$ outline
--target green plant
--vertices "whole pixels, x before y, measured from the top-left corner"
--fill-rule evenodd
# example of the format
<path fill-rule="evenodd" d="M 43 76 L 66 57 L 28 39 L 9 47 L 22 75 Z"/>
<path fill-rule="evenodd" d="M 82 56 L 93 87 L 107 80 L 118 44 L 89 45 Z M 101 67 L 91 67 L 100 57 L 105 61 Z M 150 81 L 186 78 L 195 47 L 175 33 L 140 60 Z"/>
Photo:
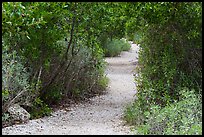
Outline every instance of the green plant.
<path fill-rule="evenodd" d="M 2 100 L 3 108 L 6 108 L 12 103 L 21 101 L 24 106 L 30 101 L 29 110 L 32 114 L 32 118 L 37 118 L 45 115 L 50 112 L 49 106 L 67 98 L 75 99 L 76 96 L 82 99 L 88 96 L 102 92 L 106 86 L 108 82 L 104 75 L 105 63 L 103 56 L 103 51 L 99 45 L 102 42 L 106 43 L 106 38 L 115 39 L 121 39 L 124 35 L 125 30 L 124 25 L 126 21 L 125 12 L 125 5 L 118 3 L 98 3 L 94 2 L 90 3 L 78 2 L 60 2 L 48 3 L 38 2 L 34 3 L 30 2 L 4 2 L 2 5 L 2 28 L 3 50 L 3 63 Z M 6 54 L 13 54 L 9 57 L 15 56 L 15 59 L 7 59 Z M 124 50 L 128 50 L 128 46 L 126 43 Z M 101 38 L 100 35 L 105 36 L 105 38 Z"/>
<path fill-rule="evenodd" d="M 99 87 L 103 90 L 105 90 L 108 85 L 109 81 L 109 78 L 105 76 L 103 76 L 99 79 L 98 83 Z"/>
<path fill-rule="evenodd" d="M 177 102 L 175 102 L 163 108 L 157 105 L 151 105 L 151 110 L 144 113 L 146 117 L 145 124 L 140 125 L 136 130 L 138 130 L 138 134 L 154 134 L 161 135 L 198 135 L 202 134 L 202 101 L 200 97 L 196 95 L 195 91 L 193 90 L 183 89 L 179 91 L 181 99 L 181 100 Z M 146 130 L 143 129 L 148 129 Z"/>
<path fill-rule="evenodd" d="M 124 39 L 118 40 L 120 39 L 114 39 L 111 41 L 112 40 L 107 40 L 106 45 L 103 45 L 103 48 L 105 56 L 109 57 L 107 56 L 110 56 L 111 57 L 119 55 L 121 52 L 122 51 L 128 51 L 130 48 L 131 47 L 129 43 Z"/>
<path fill-rule="evenodd" d="M 126 39 L 124 39 L 124 38 L 120 40 L 121 42 L 122 51 L 129 51 L 131 47 L 131 46 Z"/>
<path fill-rule="evenodd" d="M 22 57 L 18 55 L 16 51 L 9 52 L 9 50 L 10 46 L 5 44 L 4 40 L 2 45 L 3 49 L 2 58 L 2 105 L 3 113 L 7 111 L 7 110 L 12 104 L 17 103 L 26 105 L 30 105 L 33 100 L 38 94 L 37 90 L 38 90 L 39 87 L 35 86 L 32 85 L 35 83 L 30 83 L 29 80 L 30 73 L 28 71 L 29 68 L 26 68 L 22 62 Z"/>
<path fill-rule="evenodd" d="M 137 96 L 144 96 L 144 98 L 148 98 L 148 100 L 144 101 L 144 106 L 150 105 L 151 103 L 155 103 L 164 106 L 170 103 L 174 100 L 178 100 L 178 92 L 177 88 L 180 86 L 185 87 L 192 88 L 199 92 L 199 88 L 201 88 L 201 83 L 202 79 L 201 75 L 201 54 L 199 50 L 202 50 L 201 43 L 201 29 L 197 28 L 193 28 L 189 23 L 200 26 L 200 22 L 201 16 L 200 12 L 201 10 L 200 3 L 193 3 L 194 6 L 190 5 L 186 3 L 146 3 L 142 6 L 146 7 L 147 11 L 143 13 L 144 17 L 149 17 L 142 21 L 144 27 L 140 29 L 140 32 L 143 31 L 142 37 L 142 41 L 140 45 L 139 59 L 139 63 L 142 67 L 140 70 L 140 77 L 136 78 L 138 82 L 137 86 L 139 91 Z M 195 8 L 197 12 L 196 16 L 191 16 L 190 11 Z M 197 32 L 197 36 L 189 36 L 188 32 L 193 31 Z M 167 12 L 166 8 L 162 7 L 162 5 L 166 5 L 168 7 L 172 7 L 172 11 L 171 10 Z M 156 15 L 162 11 L 162 13 L 167 13 L 161 15 L 155 19 L 154 16 L 158 16 Z M 197 40 L 196 44 L 192 45 L 190 43 Z M 176 21 L 181 20 L 183 24 Z M 195 18 L 191 21 L 190 18 Z M 194 52 L 196 55 L 191 54 Z M 177 9 L 177 11 L 173 10 L 173 9 Z M 154 12 L 149 16 L 151 12 Z M 186 37 L 190 37 L 190 39 Z M 198 48 L 198 50 L 194 49 Z"/>
<path fill-rule="evenodd" d="M 6 112 L 2 114 L 2 127 L 10 126 L 12 123 L 12 119 L 9 113 L 7 112 Z"/>
<path fill-rule="evenodd" d="M 126 107 L 125 111 L 124 118 L 127 123 L 127 124 L 134 125 L 138 125 L 143 124 L 145 118 L 144 118 L 142 109 L 140 107 L 135 101 L 134 103 Z"/>
<path fill-rule="evenodd" d="M 32 106 L 30 111 L 29 112 L 31 116 L 31 119 L 34 119 L 39 118 L 45 116 L 49 116 L 51 114 L 52 110 L 47 104 L 45 104 L 39 97 L 35 99 L 33 103 L 33 106 Z"/>
<path fill-rule="evenodd" d="M 107 43 L 107 44 L 104 49 L 105 55 L 106 56 L 111 56 L 111 57 L 119 55 L 122 50 L 120 44 L 119 45 L 119 40 L 113 39 L 115 40 L 110 41 L 110 39 Z"/>
<path fill-rule="evenodd" d="M 127 21 L 126 28 L 126 34 L 130 33 L 129 38 L 133 39 L 134 32 L 140 32 L 136 33 L 142 37 L 136 37 L 136 42 L 139 38 L 140 48 L 138 66 L 137 71 L 138 75 L 135 79 L 137 84 L 137 90 L 136 99 L 133 106 L 135 109 L 129 109 L 129 121 L 138 127 L 139 133 L 144 134 L 201 134 L 201 120 L 198 120 L 194 112 L 201 113 L 200 109 L 196 110 L 192 108 L 198 108 L 199 103 L 195 101 L 191 102 L 179 93 L 182 91 L 179 89 L 186 87 L 189 89 L 194 89 L 193 95 L 198 96 L 202 96 L 202 77 L 201 73 L 202 67 L 202 52 L 201 54 L 202 46 L 202 34 L 202 19 L 201 15 L 202 8 L 202 4 L 198 2 L 192 3 L 181 3 L 167 2 L 151 3 L 147 3 L 136 3 L 127 6 L 140 10 L 136 12 L 129 10 L 130 14 L 130 18 L 138 18 L 136 19 Z M 196 98 L 189 92 L 193 91 L 184 90 L 192 98 Z M 139 117 L 143 117 L 140 123 L 133 122 L 141 118 Z M 196 11 L 193 14 L 192 11 Z M 131 118 L 135 115 L 135 118 Z M 192 119 L 188 121 L 187 119 Z"/>
<path fill-rule="evenodd" d="M 4 2 L 2 5 L 2 36 L 6 45 L 10 46 L 9 52 L 16 51 L 23 59 L 22 61 L 27 69 L 29 68 L 29 82 L 36 81 L 37 76 L 41 82 L 41 87 L 39 91 L 41 99 L 46 102 L 46 96 L 50 94 L 54 95 L 50 101 L 61 96 L 65 97 L 71 95 L 73 91 L 79 87 L 81 92 L 88 90 L 94 91 L 94 88 L 99 89 L 97 88 L 99 79 L 103 77 L 101 73 L 97 74 L 103 66 L 103 60 L 101 47 L 99 47 L 100 35 L 106 36 L 111 39 L 115 38 L 119 39 L 123 37 L 125 32 L 124 23 L 126 22 L 125 11 L 120 9 L 125 9 L 125 5 L 118 3 L 98 3 L 94 2 L 90 3 L 78 2 L 57 2 L 51 3 L 13 2 L 15 3 Z M 59 85 L 59 90 L 52 91 L 53 85 Z M 89 79 L 91 82 L 83 82 L 79 80 Z M 41 74 L 39 78 L 37 74 Z"/>
<path fill-rule="evenodd" d="M 8 113 L 4 113 L 2 116 L 2 123 L 3 123 L 9 120 L 10 116 L 10 114 Z"/>
<path fill-rule="evenodd" d="M 46 104 L 50 105 L 54 104 L 58 104 L 62 98 L 63 96 L 61 89 L 60 89 L 62 85 L 54 85 L 53 83 L 53 85 L 48 88 L 50 89 L 46 89 L 50 91 L 48 92 L 47 93 L 44 97 L 43 100 Z"/>

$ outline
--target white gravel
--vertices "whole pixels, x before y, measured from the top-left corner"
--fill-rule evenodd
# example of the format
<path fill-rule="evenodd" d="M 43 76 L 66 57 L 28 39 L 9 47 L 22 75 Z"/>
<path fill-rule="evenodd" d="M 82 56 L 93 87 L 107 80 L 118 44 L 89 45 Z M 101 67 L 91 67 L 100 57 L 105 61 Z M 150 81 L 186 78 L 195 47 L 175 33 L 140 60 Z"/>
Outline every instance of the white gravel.
<path fill-rule="evenodd" d="M 118 134 L 124 135 L 133 134 L 130 130 L 129 126 L 125 125 L 125 121 L 122 120 L 123 115 L 125 107 L 132 102 L 133 102 L 136 91 L 134 82 L 133 71 L 135 67 L 136 58 L 139 47 L 135 44 L 132 44 L 130 51 L 126 52 L 122 52 L 119 57 L 114 57 L 106 58 L 108 65 L 106 72 L 107 75 L 110 80 L 108 89 L 107 90 L 107 94 L 95 97 L 90 100 L 90 102 L 83 103 L 76 105 L 74 105 L 69 108 L 72 111 L 60 110 L 52 113 L 52 116 L 42 118 L 34 120 L 30 120 L 27 124 L 15 125 L 8 127 L 2 129 L 2 134 L 5 135 L 9 134 L 10 135 L 70 135 L 120 135 Z"/>

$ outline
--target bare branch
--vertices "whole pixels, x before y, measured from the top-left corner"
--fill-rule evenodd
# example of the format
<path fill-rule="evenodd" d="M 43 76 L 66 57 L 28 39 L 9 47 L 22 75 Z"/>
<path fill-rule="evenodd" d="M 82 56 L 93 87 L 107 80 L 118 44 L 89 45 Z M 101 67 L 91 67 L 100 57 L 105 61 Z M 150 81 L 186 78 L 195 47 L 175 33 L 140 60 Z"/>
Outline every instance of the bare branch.
<path fill-rule="evenodd" d="M 2 106 L 2 111 L 3 113 L 6 112 L 11 105 L 20 95 L 26 91 L 26 89 L 23 90 L 19 93 L 12 99 L 9 101 L 8 102 L 8 103 Z"/>

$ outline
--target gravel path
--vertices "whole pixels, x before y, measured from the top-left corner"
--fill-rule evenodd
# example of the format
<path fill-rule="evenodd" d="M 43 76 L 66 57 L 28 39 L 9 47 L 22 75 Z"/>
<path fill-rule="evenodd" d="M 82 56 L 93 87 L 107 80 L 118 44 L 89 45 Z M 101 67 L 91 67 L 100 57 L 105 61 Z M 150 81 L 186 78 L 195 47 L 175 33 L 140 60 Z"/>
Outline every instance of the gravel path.
<path fill-rule="evenodd" d="M 134 95 L 136 92 L 134 81 L 133 72 L 137 59 L 136 59 L 138 48 L 137 44 L 132 44 L 130 51 L 121 53 L 121 56 L 117 57 L 110 58 L 106 58 L 108 65 L 106 72 L 107 75 L 110 80 L 109 85 L 107 89 L 107 94 L 99 96 L 94 97 L 88 102 L 75 105 L 71 106 L 71 111 L 61 110 L 52 113 L 52 116 L 42 118 L 34 120 L 30 120 L 28 123 L 24 124 L 7 127 L 2 129 L 2 134 L 4 135 L 9 134 L 18 135 L 22 134 L 26 135 L 30 134 L 35 135 L 62 135 L 64 134 L 69 135 L 73 134 L 78 135 L 86 134 L 87 135 L 111 135 L 122 134 L 120 135 L 134 134 L 130 131 L 130 127 L 126 126 L 122 118 L 124 112 L 124 108 L 134 100 Z"/>

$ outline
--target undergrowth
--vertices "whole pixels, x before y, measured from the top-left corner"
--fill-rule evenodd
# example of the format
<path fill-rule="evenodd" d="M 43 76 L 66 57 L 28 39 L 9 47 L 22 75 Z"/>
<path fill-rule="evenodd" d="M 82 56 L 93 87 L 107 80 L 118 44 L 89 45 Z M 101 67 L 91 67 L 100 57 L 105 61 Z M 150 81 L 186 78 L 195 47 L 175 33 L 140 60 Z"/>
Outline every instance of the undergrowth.
<path fill-rule="evenodd" d="M 127 122 L 138 126 L 134 128 L 134 132 L 137 134 L 144 135 L 177 135 L 198 135 L 202 134 L 202 100 L 200 96 L 197 96 L 194 90 L 185 89 L 181 89 L 179 93 L 180 93 L 180 97 L 181 99 L 180 101 L 176 101 L 164 107 L 162 107 L 158 105 L 151 104 L 150 109 L 149 111 L 145 111 L 143 116 L 142 112 L 138 112 L 140 108 L 137 108 L 137 102 L 131 106 L 130 106 L 126 109 L 126 113 L 125 118 Z"/>

